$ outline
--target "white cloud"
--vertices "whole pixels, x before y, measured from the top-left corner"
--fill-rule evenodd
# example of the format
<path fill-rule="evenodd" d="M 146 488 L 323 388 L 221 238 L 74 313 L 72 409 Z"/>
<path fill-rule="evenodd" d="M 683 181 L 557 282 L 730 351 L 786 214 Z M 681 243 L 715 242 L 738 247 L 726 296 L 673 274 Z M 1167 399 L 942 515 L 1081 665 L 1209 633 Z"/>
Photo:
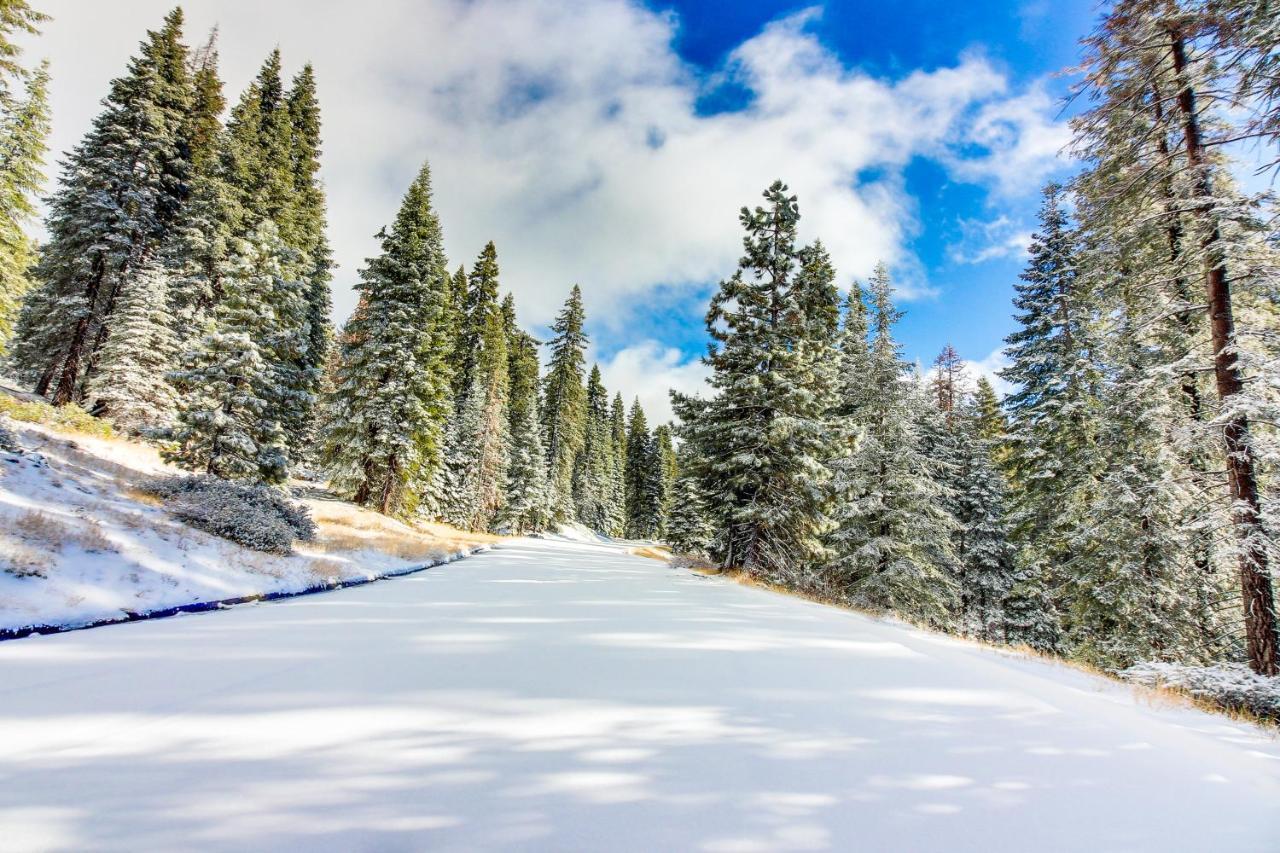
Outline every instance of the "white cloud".
<path fill-rule="evenodd" d="M 611 393 L 620 389 L 629 408 L 633 397 L 638 396 L 651 426 L 674 420 L 669 394 L 671 390 L 696 395 L 702 393 L 709 370 L 699 358 L 689 358 L 674 348 L 665 347 L 653 340 L 643 340 L 618 352 L 610 359 L 600 363 L 602 379 Z"/>
<path fill-rule="evenodd" d="M 748 86 L 756 97 L 746 110 L 701 116 L 694 106 L 707 86 L 671 48 L 678 20 L 626 0 L 380 0 L 353 13 L 346 0 L 189 0 L 185 5 L 191 42 L 219 23 L 224 73 L 233 99 L 268 51 L 279 43 L 289 69 L 315 61 L 324 117 L 324 179 L 328 185 L 332 242 L 341 267 L 334 288 L 340 316 L 355 304 L 349 286 L 422 159 L 430 158 L 450 256 L 468 264 L 489 238 L 498 244 L 504 286 L 514 290 L 525 322 L 547 323 L 575 281 L 584 287 L 589 316 L 600 316 L 656 286 L 712 281 L 729 274 L 740 251 L 738 207 L 755 203 L 770 180 L 782 176 L 800 196 L 805 238 L 822 235 L 843 278 L 866 275 L 879 258 L 908 271 L 917 265 L 905 245 L 917 227 L 914 203 L 905 192 L 900 170 L 917 155 L 936 158 L 956 177 L 1008 193 L 1034 189 L 1053 162 L 1062 134 L 1043 91 L 1010 92 L 1007 79 L 979 54 L 964 55 L 954 66 L 886 81 L 846 67 L 804 28 L 813 11 L 775 22 L 733 51 L 721 76 Z M 32 49 L 53 59 L 54 149 L 67 149 L 85 131 L 110 77 L 120 73 L 146 27 L 155 27 L 174 0 L 132 0 L 125 4 L 50 0 L 40 5 L 56 17 Z M 906 298 L 928 291 L 923 276 L 907 276 L 900 291 Z"/>
<path fill-rule="evenodd" d="M 948 248 L 948 255 L 955 263 L 976 264 L 1000 258 L 1017 258 L 1025 255 L 1032 237 L 1032 232 L 1016 223 L 1007 216 L 1000 215 L 991 220 L 963 219 L 960 223 L 962 234 L 961 240 Z"/>
<path fill-rule="evenodd" d="M 964 362 L 966 370 L 975 378 L 984 377 L 991 383 L 998 396 L 1003 397 L 1012 391 L 1014 387 L 1011 383 L 1003 379 L 998 375 L 998 371 L 1009 365 L 1010 362 L 1003 347 L 992 352 L 980 360 L 968 360 Z"/>

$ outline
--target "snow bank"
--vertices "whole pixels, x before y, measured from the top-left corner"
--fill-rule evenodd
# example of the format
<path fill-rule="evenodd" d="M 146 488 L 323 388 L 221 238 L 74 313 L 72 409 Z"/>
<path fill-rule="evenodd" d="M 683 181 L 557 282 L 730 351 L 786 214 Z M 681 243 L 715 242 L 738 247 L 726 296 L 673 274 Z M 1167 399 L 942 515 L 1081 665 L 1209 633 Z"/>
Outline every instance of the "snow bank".
<path fill-rule="evenodd" d="M 419 530 L 335 500 L 304 500 L 320 528 L 318 537 L 285 555 L 256 552 L 178 522 L 138 486 L 152 476 L 174 472 L 151 446 L 119 439 L 65 434 L 36 424 L 8 424 L 19 449 L 0 451 L 0 637 L 134 619 L 211 602 L 240 602 L 354 584 L 435 565 L 475 550 L 486 540 L 445 529 Z"/>
<path fill-rule="evenodd" d="M 1222 664 L 1206 667 L 1157 662 L 1142 662 L 1120 672 L 1121 677 L 1131 682 L 1148 686 L 1172 688 L 1232 710 L 1245 710 L 1260 717 L 1280 720 L 1280 677 L 1270 678 L 1258 675 L 1243 664 Z"/>

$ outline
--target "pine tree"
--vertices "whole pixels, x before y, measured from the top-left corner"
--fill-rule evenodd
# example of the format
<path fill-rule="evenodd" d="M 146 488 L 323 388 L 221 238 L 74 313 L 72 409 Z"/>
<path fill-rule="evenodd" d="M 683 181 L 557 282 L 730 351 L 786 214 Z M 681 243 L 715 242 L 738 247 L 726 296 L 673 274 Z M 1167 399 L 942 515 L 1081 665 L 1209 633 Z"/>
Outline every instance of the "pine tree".
<path fill-rule="evenodd" d="M 586 421 L 583 450 L 578 454 L 575 466 L 573 495 L 577 521 L 598 533 L 609 534 L 615 529 L 616 513 L 613 503 L 612 478 L 614 467 L 612 430 L 609 412 L 609 400 L 598 365 L 593 365 L 587 384 L 586 395 Z"/>
<path fill-rule="evenodd" d="M 538 408 L 539 375 L 538 342 L 526 332 L 511 328 L 509 332 L 509 358 L 510 400 L 508 408 L 508 428 L 510 439 L 510 453 L 504 503 L 496 528 L 516 535 L 543 531 L 547 522 L 547 491 L 545 453 L 542 441 Z"/>
<path fill-rule="evenodd" d="M 948 343 L 933 361 L 933 373 L 930 384 L 936 406 L 950 423 L 966 391 L 964 387 L 964 368 L 963 361 L 952 345 Z"/>
<path fill-rule="evenodd" d="M 548 372 L 544 381 L 543 431 L 547 456 L 550 520 L 553 525 L 563 523 L 575 517 L 572 488 L 575 461 L 585 442 L 586 418 L 586 394 L 583 381 L 587 336 L 583 330 L 584 314 L 580 288 L 575 285 L 565 306 L 553 325 L 552 352 Z"/>
<path fill-rule="evenodd" d="M 672 486 L 671 503 L 667 519 L 664 540 L 676 553 L 703 558 L 707 557 L 712 541 L 713 531 L 710 523 L 706 497 L 701 481 L 692 472 L 694 468 L 686 458 L 677 462 L 678 475 Z"/>
<path fill-rule="evenodd" d="M 936 463 L 924 452 L 922 430 L 931 404 L 919 383 L 903 381 L 909 368 L 891 331 L 900 314 L 891 302 L 891 280 L 882 264 L 871 279 L 872 341 L 864 356 L 859 350 L 856 332 L 844 338 L 855 354 L 849 360 L 866 359 L 868 372 L 861 378 L 861 391 L 851 403 L 853 420 L 861 429 L 861 443 L 856 455 L 845 464 L 837 528 L 830 538 L 837 555 L 825 573 L 825 581 L 856 605 L 878 610 L 891 610 L 910 618 L 941 626 L 948 624 L 957 604 L 956 561 L 950 538 L 957 523 L 945 507 L 949 496 L 938 480 Z"/>
<path fill-rule="evenodd" d="M 39 374 L 35 391 L 42 394 L 54 387 L 53 400 L 58 405 L 80 400 L 100 347 L 105 341 L 117 295 L 134 274 L 154 258 L 170 224 L 179 215 L 189 189 L 190 166 L 180 137 L 192 101 L 186 49 L 181 41 L 182 13 L 171 11 L 160 31 L 150 32 L 124 76 L 113 81 L 102 112 L 80 144 L 71 152 L 50 205 L 47 227 L 49 239 L 35 275 L 41 283 L 41 315 L 29 314 L 19 333 L 25 341 L 19 368 L 28 374 Z"/>
<path fill-rule="evenodd" d="M 47 64 L 42 64 L 25 79 L 25 98 L 15 101 L 6 93 L 0 97 L 0 356 L 4 355 L 18 319 L 22 299 L 33 285 L 27 272 L 35 257 L 35 246 L 25 229 L 35 215 L 35 200 L 44 182 L 42 167 L 50 125 Z"/>
<path fill-rule="evenodd" d="M 609 536 L 623 536 L 626 528 L 626 410 L 621 393 L 617 392 L 613 399 L 610 412 L 610 429 L 612 469 L 610 473 L 610 501 L 612 524 Z"/>
<path fill-rule="evenodd" d="M 429 167 L 425 163 L 406 193 L 392 227 L 379 233 L 381 253 L 366 264 L 359 283 L 360 305 L 344 329 L 333 395 L 329 399 L 323 457 L 330 468 L 332 485 L 359 503 L 387 514 L 409 516 L 417 509 L 426 488 L 443 464 L 446 422 L 452 409 L 449 366 L 452 347 L 451 329 L 447 326 L 449 291 L 440 223 L 432 205 Z"/>
<path fill-rule="evenodd" d="M 494 243 L 490 241 L 484 247 L 473 266 L 461 297 L 459 344 L 455 357 L 460 375 L 465 381 L 459 396 L 459 405 L 473 383 L 489 312 L 498 306 L 499 274 Z"/>
<path fill-rule="evenodd" d="M 1061 587 L 1062 567 L 1071 550 L 1070 535 L 1082 525 L 1082 515 L 1095 499 L 1101 463 L 1098 451 L 1098 430 L 1101 371 L 1096 352 L 1095 310 L 1080 274 L 1078 241 L 1061 206 L 1062 187 L 1049 184 L 1040 213 L 1040 229 L 1033 237 L 1028 265 L 1014 291 L 1019 329 L 1007 338 L 1010 365 L 1000 374 L 1016 388 L 1004 401 L 1010 420 L 1008 455 L 1013 500 L 1012 517 L 1021 570 L 1028 589 Z M 1065 602 L 1055 602 L 1055 612 L 1070 608 Z"/>
<path fill-rule="evenodd" d="M 152 430 L 169 425 L 177 408 L 176 393 L 168 378 L 178 356 L 178 343 L 171 327 L 168 306 L 167 276 L 159 262 L 154 261 L 137 270 L 117 305 L 112 332 L 103 345 L 97 369 L 88 388 L 89 409 L 93 414 L 110 418 L 120 428 L 135 431 Z"/>
<path fill-rule="evenodd" d="M 290 122 L 290 158 L 294 204 L 293 224 L 296 231 L 296 247 L 309 264 L 300 274 L 306 285 L 306 345 L 300 349 L 297 357 L 300 388 L 314 402 L 332 341 L 330 282 L 333 259 L 326 232 L 327 220 L 325 191 L 318 177 L 320 150 L 320 115 L 313 67 L 308 63 L 295 77 L 286 98 L 286 108 Z M 316 413 L 314 403 L 290 411 L 285 426 L 295 452 L 305 453 L 313 445 Z"/>
<path fill-rule="evenodd" d="M 972 400 L 962 402 L 954 412 L 950 428 L 955 438 L 956 458 L 955 494 L 952 504 L 957 525 L 953 543 L 960 570 L 958 581 L 960 593 L 958 628 L 962 631 L 990 641 L 1005 639 L 1006 627 L 1005 602 L 1013 588 L 1016 570 L 1015 553 L 1010 541 L 1007 486 L 994 458 L 997 439 L 993 438 L 990 406 L 994 393 L 989 382 L 980 378 L 977 393 Z"/>
<path fill-rule="evenodd" d="M 661 481 L 662 473 L 656 463 L 658 459 L 654 439 L 648 428 L 645 414 L 638 398 L 633 401 L 628 421 L 627 434 L 625 476 L 626 498 L 626 515 L 625 536 L 634 539 L 652 539 L 658 536 L 661 518 Z"/>
<path fill-rule="evenodd" d="M 654 464 L 657 471 L 658 513 L 657 538 L 665 538 L 667 521 L 673 505 L 675 482 L 679 474 L 677 458 L 673 442 L 671 424 L 662 424 L 655 429 L 653 435 Z"/>
<path fill-rule="evenodd" d="M 191 189 L 183 214 L 170 230 L 164 250 L 170 284 L 170 307 L 175 334 L 184 348 L 207 331 L 223 289 L 222 283 L 232 266 L 229 250 L 233 224 L 239 221 L 229 181 L 230 165 L 229 141 L 222 128 L 221 119 L 226 103 L 218 68 L 217 31 L 192 57 L 193 102 L 188 125 L 192 167 Z"/>
<path fill-rule="evenodd" d="M 506 326 L 499 306 L 495 303 L 476 307 L 484 316 L 484 325 L 480 332 L 471 387 L 459 413 L 457 449 L 451 462 L 458 485 L 456 493 L 448 496 L 447 518 L 453 523 L 471 530 L 487 530 L 494 527 L 501 515 L 507 485 L 510 445 L 508 430 L 508 412 L 509 382 Z"/>
<path fill-rule="evenodd" d="M 829 529 L 830 473 L 828 469 L 830 392 L 825 377 L 815 374 L 825 333 L 835 337 L 826 306 L 815 295 L 823 292 L 817 252 L 801 255 L 794 243 L 799 213 L 795 200 L 779 180 L 765 192 L 766 206 L 741 212 L 745 253 L 734 276 L 720 284 L 706 316 L 707 328 L 713 342 L 706 357 L 714 396 L 707 400 L 672 394 L 683 440 L 690 443 L 699 477 L 707 488 L 718 534 L 714 556 L 720 561 L 775 579 L 788 577 L 826 555 L 821 539 Z"/>
<path fill-rule="evenodd" d="M 288 457 L 283 431 L 272 402 L 275 377 L 259 343 L 272 337 L 271 294 L 281 286 L 293 257 L 271 223 L 267 222 L 247 240 L 236 240 L 231 254 L 238 260 L 225 281 L 226 293 L 217 308 L 215 330 L 205 335 L 193 351 L 184 357 L 185 366 L 174 375 L 184 392 L 176 434 L 176 447 L 165 453 L 167 459 L 189 469 L 228 479 L 282 484 L 288 475 Z"/>
<path fill-rule="evenodd" d="M 1274 106 L 1274 85 L 1266 69 L 1274 67 L 1274 14 L 1228 0 L 1215 4 L 1212 15 L 1199 3 L 1128 0 L 1110 9 L 1086 44 L 1084 91 L 1095 106 L 1074 121 L 1077 143 L 1090 166 L 1079 182 L 1088 229 L 1116 243 L 1115 251 L 1137 287 L 1150 295 L 1143 326 L 1162 329 L 1165 351 L 1154 366 L 1155 375 L 1181 376 L 1185 409 L 1172 434 L 1184 436 L 1177 447 L 1192 480 L 1208 481 L 1213 465 L 1204 465 L 1196 435 L 1214 434 L 1226 473 L 1219 512 L 1230 519 L 1249 663 L 1260 674 L 1280 673 L 1280 643 L 1270 565 L 1274 557 L 1265 498 L 1265 460 L 1274 453 L 1274 399 L 1263 377 L 1275 371 L 1276 358 L 1267 328 L 1275 323 L 1274 262 L 1257 200 L 1245 197 L 1233 188 L 1224 144 L 1268 133 L 1268 109 Z M 1200 396 L 1199 376 L 1212 375 L 1216 402 Z M 1212 550 L 1202 541 L 1196 545 L 1198 562 L 1207 570 L 1212 565 Z M 1236 89 L 1240 101 L 1223 98 Z"/>

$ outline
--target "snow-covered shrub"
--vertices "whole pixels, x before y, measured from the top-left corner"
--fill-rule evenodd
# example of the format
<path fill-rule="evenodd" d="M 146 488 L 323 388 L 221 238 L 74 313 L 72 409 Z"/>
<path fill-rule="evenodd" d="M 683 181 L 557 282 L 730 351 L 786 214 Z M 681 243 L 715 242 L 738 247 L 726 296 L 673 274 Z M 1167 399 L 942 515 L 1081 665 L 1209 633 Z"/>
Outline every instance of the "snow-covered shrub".
<path fill-rule="evenodd" d="M 1121 671 L 1119 675 L 1130 682 L 1150 686 L 1171 688 L 1234 710 L 1244 710 L 1261 717 L 1280 720 L 1280 677 L 1266 677 L 1258 675 L 1243 664 L 1222 664 L 1211 666 L 1191 666 L 1173 663 L 1153 662 L 1141 662 Z"/>
<path fill-rule="evenodd" d="M 281 554 L 290 553 L 294 539 L 310 541 L 316 537 L 316 527 L 305 506 L 290 502 L 282 492 L 263 485 L 248 485 L 206 476 L 171 476 L 153 479 L 141 485 L 144 492 L 163 499 L 172 516 L 189 525 L 255 550 Z"/>
<path fill-rule="evenodd" d="M 7 422 L 7 418 L 0 414 L 0 452 L 13 453 L 21 453 L 21 447 L 15 435 Z"/>

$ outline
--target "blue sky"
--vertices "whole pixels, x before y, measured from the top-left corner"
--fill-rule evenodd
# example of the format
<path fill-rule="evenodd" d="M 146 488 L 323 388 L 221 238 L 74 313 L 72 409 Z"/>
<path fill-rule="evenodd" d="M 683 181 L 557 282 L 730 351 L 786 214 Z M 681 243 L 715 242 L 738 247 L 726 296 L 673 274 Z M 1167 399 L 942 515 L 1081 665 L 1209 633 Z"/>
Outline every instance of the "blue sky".
<path fill-rule="evenodd" d="M 189 42 L 219 26 L 222 74 L 233 99 L 277 45 L 289 75 L 310 60 L 317 71 L 324 129 L 322 173 L 329 197 L 330 238 L 339 266 L 334 283 L 335 314 L 350 313 L 359 270 L 423 160 L 429 160 L 449 256 L 468 266 L 488 239 L 497 242 L 503 287 L 515 293 L 522 323 L 544 331 L 575 282 L 584 289 L 594 349 L 610 388 L 641 397 L 656 421 L 668 416 L 667 388 L 696 391 L 704 379 L 702 318 L 710 288 L 733 271 L 740 249 L 739 207 L 754 204 L 773 178 L 784 178 L 801 199 L 803 240 L 821 237 L 834 256 L 842 284 L 867 275 L 878 259 L 892 266 L 907 315 L 899 330 L 909 356 L 927 363 L 949 341 L 980 369 L 991 370 L 1012 320 L 1009 300 L 1043 181 L 1070 168 L 1058 154 L 1067 138 L 1059 104 L 1068 81 L 1055 73 L 1076 60 L 1076 40 L 1091 27 L 1092 1 L 826 3 L 650 2 L 643 0 L 379 0 L 353 15 L 347 0 L 187 0 Z M 146 29 L 157 25 L 174 0 L 44 0 L 53 19 L 30 49 L 52 60 L 53 150 L 59 156 L 79 139 Z"/>
<path fill-rule="evenodd" d="M 878 77 L 899 78 L 917 70 L 951 66 L 965 52 L 979 51 L 1003 69 L 1015 83 L 1043 85 L 1054 98 L 1065 98 L 1072 78 L 1063 71 L 1078 61 L 1079 40 L 1091 27 L 1097 15 L 1093 3 L 1025 0 L 974 0 L 958 3 L 917 0 L 876 3 L 843 1 L 827 3 L 808 27 L 844 63 Z M 917 203 L 918 232 L 906 243 L 924 267 L 933 294 L 902 303 L 907 312 L 898 329 L 908 355 L 927 364 L 945 342 L 953 343 L 967 359 L 982 360 L 996 350 L 1013 326 L 1010 299 L 1023 257 L 1005 253 L 979 262 L 957 260 L 955 250 L 966 242 L 965 221 L 1009 219 L 1015 235 L 1033 227 L 1037 196 L 1033 182 L 1021 192 L 993 198 L 983 186 L 952 181 L 944 169 L 921 157 L 905 168 L 905 190 Z M 732 50 L 775 19 L 812 7 L 813 3 L 714 0 L 707 2 L 652 2 L 649 7 L 675 14 L 681 23 L 675 46 L 682 58 L 711 80 Z M 663 339 L 689 352 L 704 345 L 696 313 Z M 750 94 L 726 85 L 704 99 L 704 110 L 743 109 Z M 664 307 L 689 312 L 697 307 L 686 302 Z"/>

